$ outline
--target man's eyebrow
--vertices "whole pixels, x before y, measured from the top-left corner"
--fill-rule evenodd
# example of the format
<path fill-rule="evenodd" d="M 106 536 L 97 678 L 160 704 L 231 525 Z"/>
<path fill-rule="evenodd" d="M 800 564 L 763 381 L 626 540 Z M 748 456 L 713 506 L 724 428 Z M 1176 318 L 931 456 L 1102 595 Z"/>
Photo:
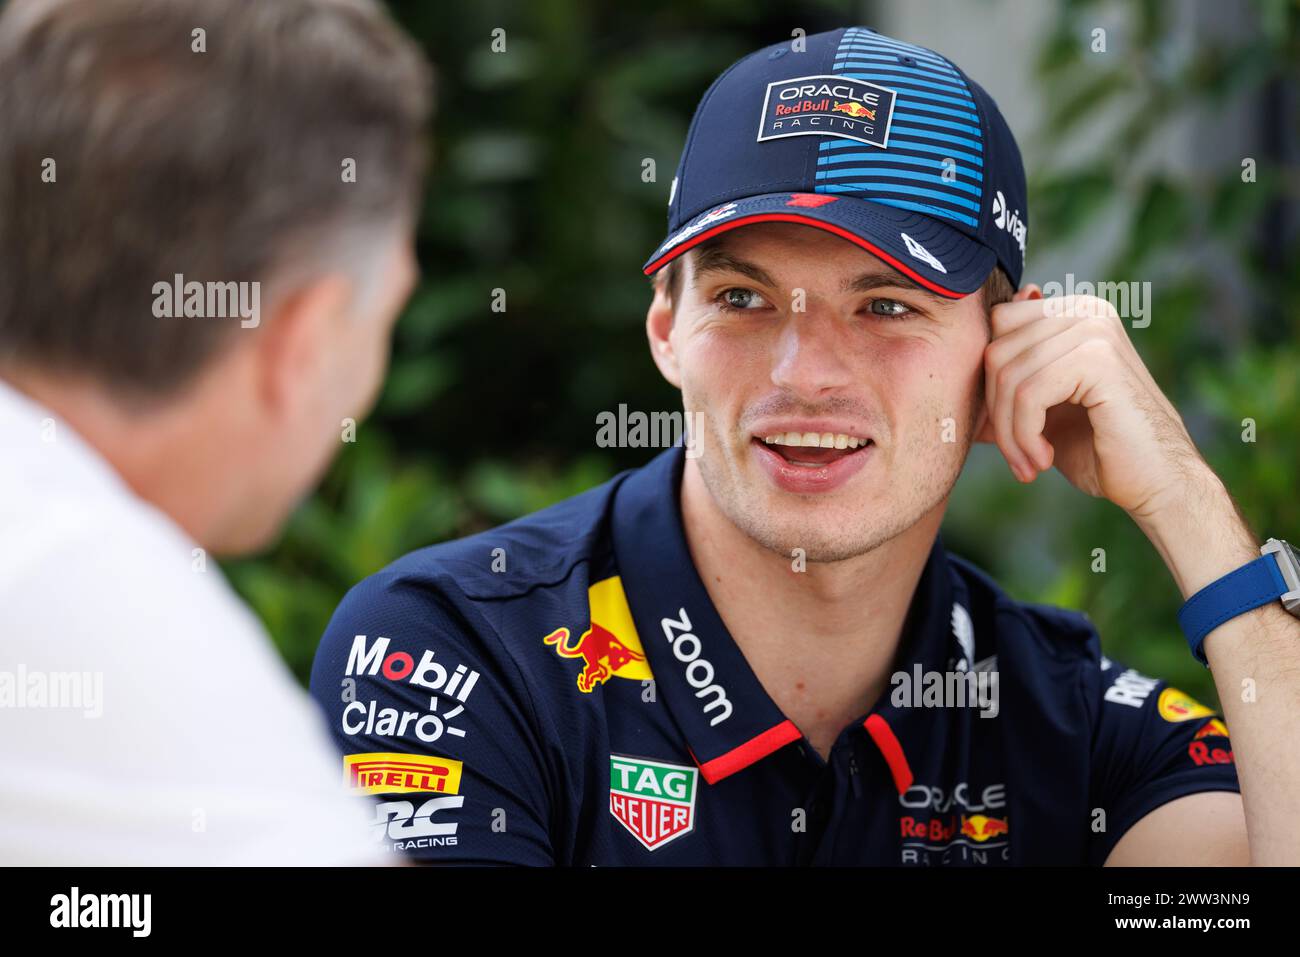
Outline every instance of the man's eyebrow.
<path fill-rule="evenodd" d="M 709 273 L 737 273 L 764 286 L 775 287 L 777 282 L 762 266 L 743 259 L 738 259 L 720 247 L 707 247 L 695 252 L 694 273 L 695 282 Z M 875 289 L 908 289 L 937 302 L 951 302 L 953 301 L 932 291 L 898 272 L 866 273 L 844 283 L 844 293 L 868 293 Z"/>
<path fill-rule="evenodd" d="M 870 273 L 861 275 L 844 283 L 844 291 L 848 292 L 865 293 L 882 287 L 905 288 L 937 301 L 949 302 L 950 300 L 933 292 L 898 272 L 888 273 Z"/>
<path fill-rule="evenodd" d="M 777 284 L 768 272 L 756 264 L 733 256 L 721 248 L 709 247 L 697 251 L 693 265 L 694 280 L 698 280 L 708 273 L 735 273 L 746 277 L 761 285 L 776 288 Z M 946 302 L 950 300 L 929 290 L 902 274 L 892 271 L 887 273 L 876 272 L 863 274 L 842 284 L 845 292 L 864 293 L 879 288 L 905 288 L 935 301 Z"/>
<path fill-rule="evenodd" d="M 697 280 L 707 273 L 725 273 L 729 272 L 743 275 L 759 284 L 775 288 L 778 283 L 763 269 L 754 263 L 736 258 L 723 250 L 715 248 L 698 250 L 693 266 L 694 279 Z"/>

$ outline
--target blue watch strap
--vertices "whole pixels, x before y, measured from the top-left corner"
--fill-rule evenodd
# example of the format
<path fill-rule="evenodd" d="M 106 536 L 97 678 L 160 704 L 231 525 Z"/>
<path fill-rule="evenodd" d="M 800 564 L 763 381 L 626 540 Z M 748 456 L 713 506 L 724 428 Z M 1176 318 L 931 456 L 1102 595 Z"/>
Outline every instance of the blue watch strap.
<path fill-rule="evenodd" d="M 1194 655 L 1203 665 L 1209 666 L 1202 647 L 1205 638 L 1212 630 L 1231 618 L 1280 598 L 1288 589 L 1275 557 L 1271 554 L 1267 554 L 1226 575 L 1201 589 L 1186 601 L 1176 616 Z"/>

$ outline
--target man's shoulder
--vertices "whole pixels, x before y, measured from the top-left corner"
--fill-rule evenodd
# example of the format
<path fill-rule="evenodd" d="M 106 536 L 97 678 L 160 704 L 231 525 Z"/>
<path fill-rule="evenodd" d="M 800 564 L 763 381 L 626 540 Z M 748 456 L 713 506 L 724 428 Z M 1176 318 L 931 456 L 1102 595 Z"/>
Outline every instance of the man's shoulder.
<path fill-rule="evenodd" d="M 1020 687 L 1039 689 L 1042 695 L 1052 697 L 1080 688 L 1085 706 L 1094 718 L 1102 716 L 1102 703 L 1127 705 L 1119 710 L 1122 715 L 1142 706 L 1150 696 L 1153 701 L 1170 686 L 1166 679 L 1147 675 L 1103 653 L 1099 633 L 1086 612 L 1046 603 L 1022 601 L 1011 597 L 992 576 L 969 560 L 949 553 L 950 565 L 965 592 L 981 657 L 996 653 L 998 668 L 1005 676 L 1017 675 Z M 986 643 L 978 641 L 981 630 L 987 633 Z"/>
<path fill-rule="evenodd" d="M 146 644 L 153 633 L 170 643 L 189 643 L 238 631 L 262 641 L 261 626 L 230 588 L 215 558 L 194 542 L 162 511 L 127 492 L 80 495 L 75 488 L 55 485 L 40 493 L 31 491 L 0 516 L 0 537 L 20 545 L 0 557 L 0 594 L 10 615 L 31 612 L 38 632 L 49 632 L 55 621 L 82 622 L 96 645 L 107 645 L 106 637 L 125 629 L 136 646 Z M 65 638 L 77 637 L 79 628 L 62 631 Z"/>
<path fill-rule="evenodd" d="M 337 607 L 317 649 L 312 685 L 338 671 L 347 672 L 380 641 L 385 653 L 409 654 L 417 661 L 427 652 L 465 663 L 468 669 L 494 673 L 499 680 L 522 686 L 524 674 L 556 666 L 558 659 L 542 639 L 560 626 L 570 627 L 588 613 L 588 585 L 616 573 L 610 529 L 610 515 L 616 490 L 628 473 L 623 473 L 601 485 L 503 525 L 473 535 L 412 551 L 352 587 Z"/>
<path fill-rule="evenodd" d="M 356 586 L 373 600 L 396 591 L 432 591 L 473 601 L 487 601 L 516 598 L 528 592 L 564 581 L 580 563 L 599 564 L 608 558 L 611 551 L 609 518 L 615 491 L 629 473 L 623 473 L 598 486 L 510 522 L 465 537 L 424 547 L 402 556 Z"/>
<path fill-rule="evenodd" d="M 1100 640 L 1095 627 L 1085 612 L 1046 603 L 1026 601 L 1015 598 L 986 571 L 968 559 L 948 552 L 949 564 L 968 601 L 970 614 L 996 637 L 999 645 L 1013 644 L 1005 650 L 1032 655 L 1045 655 L 1055 660 L 1077 660 L 1097 664 L 1100 660 Z"/>
<path fill-rule="evenodd" d="M 615 573 L 609 515 L 621 477 L 500 527 L 409 553 L 352 587 L 335 611 L 317 648 L 309 686 L 351 768 L 361 761 L 388 761 L 394 753 L 421 755 L 466 775 L 465 793 L 490 794 L 491 807 L 514 807 L 537 848 L 546 845 L 545 820 L 531 818 L 562 792 L 563 773 L 555 765 L 589 750 L 585 744 L 599 737 L 604 696 L 574 693 L 579 667 L 556 649 L 557 636 L 585 626 L 590 617 L 590 586 Z"/>

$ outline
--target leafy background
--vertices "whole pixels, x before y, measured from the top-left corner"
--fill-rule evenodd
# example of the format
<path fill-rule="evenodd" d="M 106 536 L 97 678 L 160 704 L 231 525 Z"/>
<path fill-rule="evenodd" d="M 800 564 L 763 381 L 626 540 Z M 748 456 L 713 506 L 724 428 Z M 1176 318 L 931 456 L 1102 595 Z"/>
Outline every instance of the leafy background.
<path fill-rule="evenodd" d="M 595 415 L 623 403 L 644 411 L 677 409 L 677 395 L 658 378 L 645 346 L 642 322 L 649 292 L 638 266 L 662 238 L 667 192 L 694 105 L 713 77 L 742 54 L 802 29 L 810 33 L 872 19 L 874 3 L 763 3 L 745 0 L 470 2 L 389 1 L 396 18 L 423 44 L 438 70 L 435 162 L 418 237 L 424 278 L 397 328 L 391 372 L 380 403 L 271 554 L 225 565 L 231 580 L 262 616 L 286 660 L 302 681 L 332 610 L 349 586 L 411 549 L 485 528 L 548 505 L 649 459 L 646 450 L 601 450 L 594 445 Z M 1300 66 L 1300 13 L 1293 2 L 1240 3 L 1253 25 L 1244 39 L 1205 38 L 1186 56 L 1166 50 L 1175 5 L 1151 0 L 1126 5 L 1128 56 L 1090 56 L 1089 30 L 1114 5 L 1058 0 L 1032 58 L 1044 119 L 1028 147 L 1033 240 L 1027 278 L 1044 252 L 1069 250 L 1097 220 L 1119 225 L 1099 279 L 1150 278 L 1154 291 L 1151 325 L 1130 335 L 1258 532 L 1300 538 L 1296 438 L 1300 425 L 1300 271 L 1297 266 L 1295 143 Z M 991 571 L 1015 597 L 1084 609 L 1098 626 L 1106 653 L 1214 702 L 1209 674 L 1191 659 L 1174 622 L 1180 596 L 1154 549 L 1117 508 L 1079 494 L 1054 472 L 1020 488 L 991 447 L 979 447 L 957 487 L 944 530 L 947 546 Z M 1240 158 L 1188 174 L 1137 162 L 1143 144 L 1160 141 L 1183 117 L 1244 110 L 1252 131 L 1258 181 L 1243 183 Z M 1119 119 L 1100 149 L 1079 149 L 1100 112 Z M 943 9 L 978 28 L 981 3 Z M 506 54 L 490 52 L 491 30 L 506 29 Z M 1094 548 L 1106 549 L 1107 573 L 1090 571 Z M 506 312 L 491 311 L 492 290 L 506 290 Z M 1256 442 L 1240 441 L 1245 417 L 1256 421 Z M 644 158 L 657 162 L 655 182 L 641 179 Z"/>

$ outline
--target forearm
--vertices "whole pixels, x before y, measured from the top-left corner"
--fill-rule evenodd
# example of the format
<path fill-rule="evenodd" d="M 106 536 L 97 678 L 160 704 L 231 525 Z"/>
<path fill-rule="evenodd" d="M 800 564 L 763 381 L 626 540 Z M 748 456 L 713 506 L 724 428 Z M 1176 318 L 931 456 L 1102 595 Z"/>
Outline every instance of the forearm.
<path fill-rule="evenodd" d="M 1300 623 L 1275 601 L 1226 621 L 1207 636 L 1204 646 L 1230 735 L 1242 791 L 1252 864 L 1300 864 Z M 1135 519 L 1163 558 L 1185 599 L 1224 575 L 1259 557 L 1259 545 L 1221 482 L 1206 468 L 1190 481 L 1181 500 L 1155 514 Z"/>

